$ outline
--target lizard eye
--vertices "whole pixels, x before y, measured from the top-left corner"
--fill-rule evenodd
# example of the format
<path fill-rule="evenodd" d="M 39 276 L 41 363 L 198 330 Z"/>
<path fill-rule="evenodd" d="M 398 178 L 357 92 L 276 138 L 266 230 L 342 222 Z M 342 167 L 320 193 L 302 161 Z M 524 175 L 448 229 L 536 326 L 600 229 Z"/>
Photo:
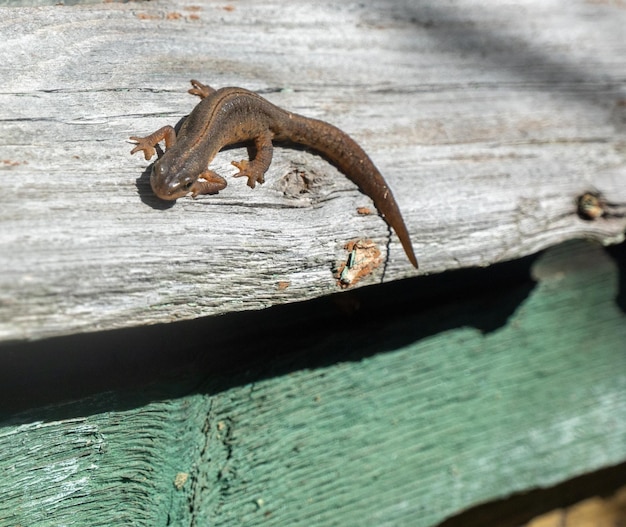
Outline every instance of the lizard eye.
<path fill-rule="evenodd" d="M 163 177 L 163 169 L 160 163 L 158 161 L 156 162 L 155 162 L 152 168 L 152 175 L 158 179 L 162 179 Z"/>
<path fill-rule="evenodd" d="M 186 181 L 183 185 L 183 189 L 188 191 L 189 190 L 190 190 L 193 184 L 194 183 L 190 180 L 188 181 Z"/>

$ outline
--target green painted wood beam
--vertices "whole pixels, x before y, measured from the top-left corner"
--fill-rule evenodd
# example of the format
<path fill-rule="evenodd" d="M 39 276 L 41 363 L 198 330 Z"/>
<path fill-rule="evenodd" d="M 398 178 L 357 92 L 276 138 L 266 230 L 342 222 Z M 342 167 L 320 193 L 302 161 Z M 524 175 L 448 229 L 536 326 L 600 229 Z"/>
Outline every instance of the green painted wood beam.
<path fill-rule="evenodd" d="M 204 372 L 193 380 L 201 383 L 184 395 L 174 393 L 191 382 L 176 377 L 155 387 L 100 393 L 72 403 L 57 403 L 48 408 L 32 408 L 5 418 L 0 425 L 0 525 L 54 526 L 59 525 L 172 525 L 267 526 L 392 525 L 433 526 L 466 508 L 524 490 L 550 485 L 577 475 L 626 460 L 626 330 L 623 303 L 624 249 L 616 262 L 599 246 L 572 242 L 550 250 L 533 263 L 531 271 L 536 283 L 489 288 L 480 296 L 356 324 L 336 319 L 338 329 L 315 339 L 303 328 L 304 339 L 285 338 L 290 352 L 247 365 L 247 371 L 231 374 Z M 492 319 L 506 321 L 483 332 L 467 322 Z M 511 297 L 519 302 L 509 311 Z"/>

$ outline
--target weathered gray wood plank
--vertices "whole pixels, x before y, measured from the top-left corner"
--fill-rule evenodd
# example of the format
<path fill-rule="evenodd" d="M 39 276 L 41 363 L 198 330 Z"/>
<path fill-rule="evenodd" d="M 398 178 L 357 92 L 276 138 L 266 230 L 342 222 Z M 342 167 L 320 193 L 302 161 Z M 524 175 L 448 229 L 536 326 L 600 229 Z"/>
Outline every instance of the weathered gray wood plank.
<path fill-rule="evenodd" d="M 575 215 L 575 196 L 593 187 L 613 201 L 626 202 L 625 9 L 618 3 L 529 1 L 521 5 L 467 1 L 451 3 L 377 2 L 331 5 L 297 0 L 290 2 L 202 3 L 158 2 L 76 7 L 0 8 L 0 78 L 0 178 L 0 340 L 23 339 L 197 317 L 309 298 L 339 290 L 331 269 L 345 256 L 344 243 L 355 238 L 372 238 L 383 251 L 390 241 L 390 257 L 383 279 L 390 280 L 415 275 L 396 240 L 378 216 L 359 216 L 355 209 L 372 203 L 324 161 L 303 151 L 279 150 L 264 186 L 253 191 L 237 180 L 218 196 L 181 200 L 166 210 L 157 209 L 144 179 L 136 183 L 148 163 L 130 155 L 126 137 L 179 121 L 196 103 L 185 91 L 191 77 L 219 86 L 238 85 L 261 92 L 277 105 L 339 125 L 363 144 L 394 190 L 414 240 L 422 274 L 491 263 L 524 255 L 570 238 L 589 237 L 608 243 L 621 239 L 626 222 L 618 219 L 584 222 Z M 228 161 L 243 155 L 232 151 L 221 155 L 214 166 L 225 173 L 233 173 Z M 312 188 L 300 195 L 298 171 L 314 181 Z M 365 283 L 379 282 L 384 274 L 380 267 Z"/>

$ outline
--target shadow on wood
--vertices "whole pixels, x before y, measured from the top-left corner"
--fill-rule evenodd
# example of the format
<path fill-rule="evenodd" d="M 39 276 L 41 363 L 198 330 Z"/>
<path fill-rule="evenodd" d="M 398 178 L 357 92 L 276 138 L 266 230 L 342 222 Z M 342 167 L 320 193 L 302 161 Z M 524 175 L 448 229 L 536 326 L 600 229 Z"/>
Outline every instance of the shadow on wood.
<path fill-rule="evenodd" d="M 309 301 L 272 307 L 265 310 L 242 312 L 168 324 L 59 337 L 28 343 L 13 343 L 0 347 L 0 397 L 2 411 L 5 415 L 29 408 L 51 405 L 111 390 L 127 393 L 129 406 L 140 405 L 153 398 L 159 399 L 189 392 L 201 384 L 206 390 L 219 391 L 238 384 L 303 368 L 313 368 L 342 361 L 355 361 L 456 327 L 473 326 L 486 333 L 501 327 L 535 286 L 529 270 L 537 255 L 480 269 L 465 269 L 373 286 Z M 371 340 L 372 328 L 382 328 L 393 319 L 415 317 L 411 333 L 385 335 L 379 340 Z M 346 342 L 345 351 L 327 353 L 323 343 L 331 338 Z"/>

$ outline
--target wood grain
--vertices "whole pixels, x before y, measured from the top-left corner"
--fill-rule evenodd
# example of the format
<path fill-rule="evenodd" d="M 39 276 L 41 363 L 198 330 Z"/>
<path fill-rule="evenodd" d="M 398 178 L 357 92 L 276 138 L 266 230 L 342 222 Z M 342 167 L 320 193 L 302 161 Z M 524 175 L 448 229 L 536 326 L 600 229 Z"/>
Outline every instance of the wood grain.
<path fill-rule="evenodd" d="M 536 285 L 492 289 L 480 296 L 393 316 L 346 317 L 335 324 L 316 324 L 317 318 L 289 332 L 263 332 L 259 323 L 256 337 L 240 344 L 256 352 L 259 360 L 242 363 L 239 372 L 195 371 L 194 383 L 175 374 L 149 387 L 135 385 L 132 370 L 151 368 L 152 364 L 125 358 L 120 352 L 134 344 L 120 345 L 101 362 L 129 375 L 127 386 L 68 403 L 30 409 L 0 420 L 0 525 L 180 526 L 184 525 L 329 527 L 349 525 L 433 527 L 464 510 L 533 489 L 552 486 L 578 475 L 623 463 L 626 440 L 626 369 L 624 312 L 615 304 L 620 278 L 616 262 L 594 244 L 575 243 L 550 249 L 531 266 Z M 171 347 L 172 358 L 194 346 L 195 355 L 209 357 L 218 350 L 213 340 L 189 331 Z M 2 390 L 21 382 L 24 391 L 37 391 L 40 376 L 19 379 L 0 367 L 0 411 L 7 400 Z M 511 300 L 515 309 L 496 330 L 480 330 L 480 323 L 511 309 Z M 103 372 L 95 368 L 77 372 L 85 382 L 100 382 Z M 42 374 L 61 385 L 69 363 Z M 506 518 L 506 508 L 491 522 L 458 522 L 453 525 L 496 525 Z M 168 346 L 143 340 L 144 348 Z M 64 351 L 63 339 L 56 339 L 56 350 Z M 251 314 L 258 322 L 264 313 Z"/>
<path fill-rule="evenodd" d="M 619 2 L 531 2 L 497 5 L 469 0 L 454 3 L 372 2 L 331 5 L 300 0 L 265 2 L 152 2 L 71 7 L 1 8 L 0 178 L 0 340 L 7 341 L 148 324 L 263 307 L 320 296 L 340 290 L 332 271 L 346 256 L 344 246 L 351 239 L 372 238 L 389 258 L 363 285 L 415 275 L 398 242 L 380 217 L 359 215 L 356 208 L 373 204 L 321 158 L 302 151 L 278 150 L 264 186 L 254 190 L 235 180 L 218 196 L 181 200 L 166 209 L 153 198 L 146 181 L 147 162 L 129 155 L 128 137 L 178 122 L 197 102 L 184 92 L 191 77 L 218 86 L 239 85 L 259 92 L 281 107 L 334 123 L 355 137 L 372 157 L 396 194 L 425 274 L 517 258 L 568 239 L 584 237 L 611 243 L 622 239 L 626 220 L 613 218 L 586 223 L 575 215 L 575 198 L 585 190 L 596 189 L 615 202 L 626 202 L 626 178 L 625 9 Z M 228 162 L 243 155 L 242 150 L 223 153 L 213 167 L 225 174 L 235 172 Z"/>

